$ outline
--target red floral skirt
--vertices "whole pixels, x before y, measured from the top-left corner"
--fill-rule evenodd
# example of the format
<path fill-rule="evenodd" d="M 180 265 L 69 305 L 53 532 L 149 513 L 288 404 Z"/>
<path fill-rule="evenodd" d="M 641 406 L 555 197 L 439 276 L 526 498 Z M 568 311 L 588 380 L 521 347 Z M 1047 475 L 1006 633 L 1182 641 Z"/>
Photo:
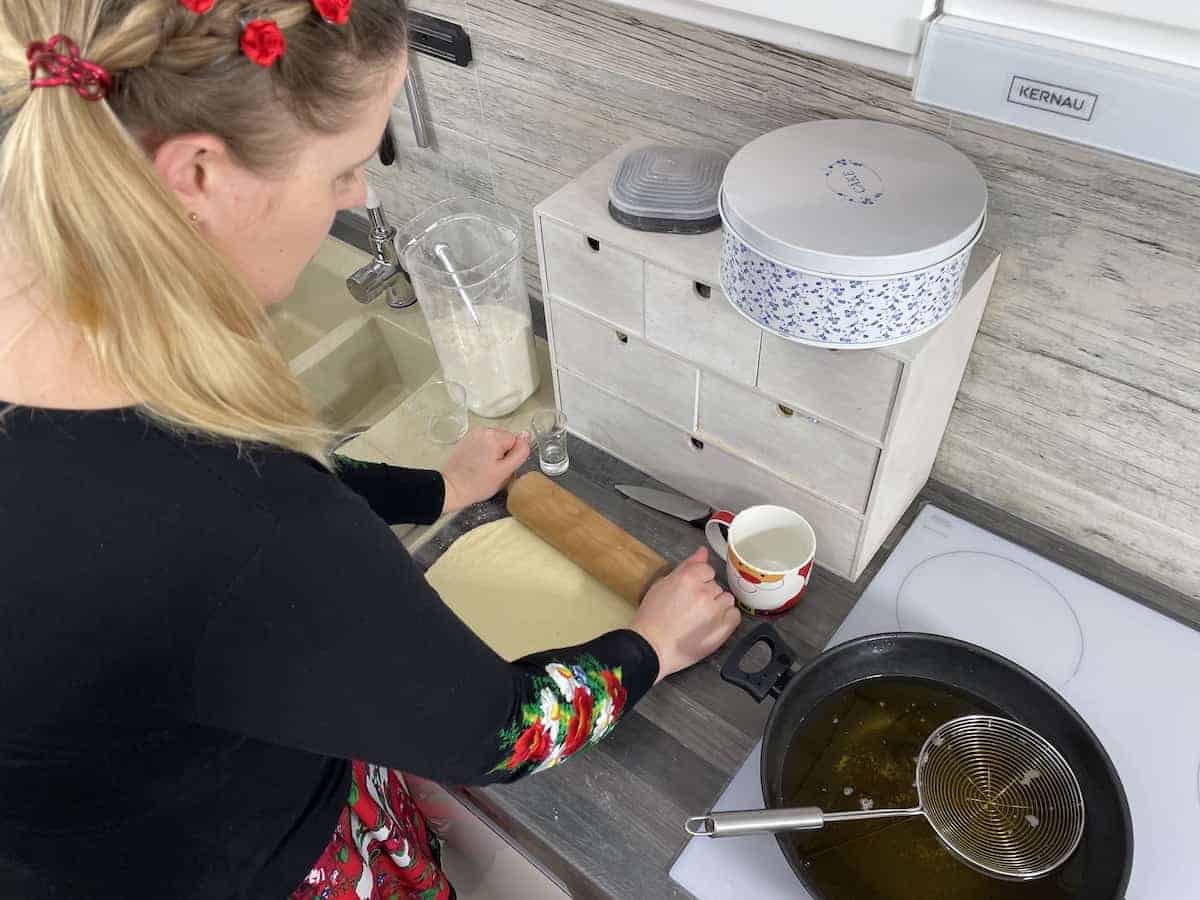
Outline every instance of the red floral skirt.
<path fill-rule="evenodd" d="M 452 900 L 453 892 L 439 865 L 440 843 L 414 803 L 400 774 L 386 768 L 355 761 L 347 804 L 341 814 L 332 839 L 302 884 L 293 891 L 291 900 L 336 900 L 354 898 L 358 900 Z"/>

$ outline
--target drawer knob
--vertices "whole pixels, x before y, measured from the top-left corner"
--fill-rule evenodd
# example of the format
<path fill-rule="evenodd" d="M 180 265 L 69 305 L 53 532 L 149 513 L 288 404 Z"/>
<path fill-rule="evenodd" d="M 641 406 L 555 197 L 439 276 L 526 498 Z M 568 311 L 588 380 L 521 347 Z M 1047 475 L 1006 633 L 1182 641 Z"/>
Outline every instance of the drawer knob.
<path fill-rule="evenodd" d="M 600 248 L 600 241 L 592 237 L 586 237 L 586 242 L 590 249 L 594 252 L 599 252 Z"/>
<path fill-rule="evenodd" d="M 794 410 L 784 404 L 780 403 L 777 407 L 779 414 L 784 417 L 792 417 L 794 414 Z"/>
<path fill-rule="evenodd" d="M 703 451 L 704 447 L 704 442 L 695 437 L 691 437 L 690 442 L 693 449 L 697 451 Z"/>
<path fill-rule="evenodd" d="M 694 291 L 701 299 L 709 299 L 711 296 L 711 286 L 698 281 L 694 282 Z"/>
<path fill-rule="evenodd" d="M 620 331 L 615 331 L 615 336 L 619 343 L 623 344 L 627 344 L 629 340 L 628 335 Z"/>

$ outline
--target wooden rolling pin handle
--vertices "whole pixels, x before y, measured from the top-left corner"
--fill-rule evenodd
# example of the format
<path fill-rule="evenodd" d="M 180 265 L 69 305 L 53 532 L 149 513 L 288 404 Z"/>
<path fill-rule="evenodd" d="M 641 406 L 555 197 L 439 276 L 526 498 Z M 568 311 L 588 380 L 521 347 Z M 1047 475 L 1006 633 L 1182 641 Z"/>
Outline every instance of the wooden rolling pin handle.
<path fill-rule="evenodd" d="M 627 532 L 607 519 L 583 501 L 539 472 L 530 472 L 517 479 L 509 488 L 507 505 L 510 513 L 538 536 L 630 603 L 638 605 L 652 583 L 671 570 L 670 563 Z"/>

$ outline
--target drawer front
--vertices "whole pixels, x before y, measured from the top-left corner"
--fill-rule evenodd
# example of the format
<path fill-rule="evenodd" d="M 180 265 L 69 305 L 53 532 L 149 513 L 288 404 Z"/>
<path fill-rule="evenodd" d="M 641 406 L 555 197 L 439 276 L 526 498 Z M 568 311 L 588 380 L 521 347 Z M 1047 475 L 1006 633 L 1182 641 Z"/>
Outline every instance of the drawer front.
<path fill-rule="evenodd" d="M 648 346 L 645 342 L 588 316 L 559 302 L 553 302 L 551 310 L 557 364 L 685 429 L 692 429 L 695 414 L 697 370 L 689 364 Z"/>
<path fill-rule="evenodd" d="M 763 334 L 758 387 L 786 402 L 793 403 L 874 441 L 882 441 L 901 373 L 902 363 L 886 355 L 868 350 L 827 350 L 802 346 L 769 334 Z"/>
<path fill-rule="evenodd" d="M 736 511 L 766 502 L 794 509 L 810 522 L 817 537 L 817 562 L 838 574 L 849 577 L 861 525 L 860 518 L 774 476 L 760 468 L 713 445 L 696 442 L 692 436 L 637 409 L 566 372 L 558 372 L 562 406 L 575 433 L 687 495 L 715 506 Z"/>
<path fill-rule="evenodd" d="M 708 373 L 701 376 L 698 426 L 701 436 L 709 434 L 794 483 L 803 485 L 824 496 L 858 511 L 865 510 L 879 455 L 877 448 L 807 414 Z"/>
<path fill-rule="evenodd" d="M 753 385 L 757 375 L 762 331 L 735 311 L 718 285 L 697 282 L 687 277 L 648 263 L 645 268 L 645 313 L 646 337 L 651 341 L 741 383 Z"/>
<path fill-rule="evenodd" d="M 643 330 L 643 263 L 641 259 L 544 217 L 541 221 L 543 248 L 549 292 L 553 297 L 563 300 L 621 327 L 628 332 L 641 335 Z"/>

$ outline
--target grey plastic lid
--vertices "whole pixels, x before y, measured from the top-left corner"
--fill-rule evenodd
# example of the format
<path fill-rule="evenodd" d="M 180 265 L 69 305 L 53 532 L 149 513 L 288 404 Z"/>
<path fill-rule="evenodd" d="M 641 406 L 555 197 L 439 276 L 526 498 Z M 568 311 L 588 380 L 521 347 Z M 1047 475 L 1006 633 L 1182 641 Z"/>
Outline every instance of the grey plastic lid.
<path fill-rule="evenodd" d="M 718 198 L 723 173 L 729 160 L 726 154 L 710 149 L 653 145 L 634 150 L 622 161 L 609 186 L 609 201 L 615 215 L 638 219 L 682 222 L 715 221 L 714 227 L 719 224 Z"/>
<path fill-rule="evenodd" d="M 965 155 L 939 139 L 913 129 L 865 120 L 824 120 L 784 127 L 755 139 L 735 154 L 724 173 L 722 215 L 725 225 L 753 250 L 785 266 L 845 277 L 889 276 L 925 268 L 953 256 L 975 238 L 986 212 L 987 188 L 977 169 Z"/>

